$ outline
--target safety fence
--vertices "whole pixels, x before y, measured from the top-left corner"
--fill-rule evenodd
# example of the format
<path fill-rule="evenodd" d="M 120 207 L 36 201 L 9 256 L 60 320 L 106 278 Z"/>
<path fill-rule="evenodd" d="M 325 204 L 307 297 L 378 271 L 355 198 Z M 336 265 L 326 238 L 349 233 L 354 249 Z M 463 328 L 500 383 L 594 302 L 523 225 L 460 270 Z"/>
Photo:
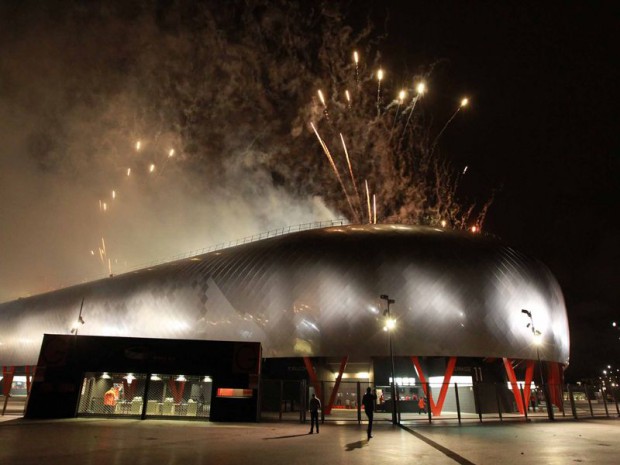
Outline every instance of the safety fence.
<path fill-rule="evenodd" d="M 404 423 L 429 422 L 451 423 L 497 421 L 520 421 L 532 419 L 579 419 L 620 417 L 620 388 L 616 386 L 577 384 L 533 386 L 528 389 L 520 382 L 515 390 L 510 383 L 470 383 L 430 384 L 411 386 L 394 386 L 398 396 L 393 402 L 391 386 L 376 386 L 369 383 L 343 380 L 334 393 L 335 381 L 320 381 L 317 386 L 304 380 L 273 380 L 263 379 L 260 384 L 260 421 L 309 421 L 308 402 L 313 393 L 319 398 L 323 407 L 321 414 L 322 420 L 328 422 L 361 422 L 366 420 L 361 398 L 369 386 L 376 394 L 375 421 Z M 209 376 L 153 375 L 147 380 L 145 374 L 117 373 L 85 373 L 77 411 L 80 416 L 86 415 L 118 417 L 142 416 L 187 419 L 209 419 L 213 383 Z M 13 376 L 10 385 L 0 378 L 0 383 L 3 387 L 0 405 L 0 415 L 23 416 L 26 407 L 29 384 L 23 376 Z"/>
<path fill-rule="evenodd" d="M 455 423 L 497 421 L 557 420 L 566 419 L 605 418 L 620 416 L 620 392 L 618 387 L 595 386 L 583 384 L 546 384 L 542 387 L 533 385 L 527 388 L 521 382 L 515 391 L 510 383 L 460 383 L 443 384 L 435 383 L 413 386 L 394 386 L 398 397 L 393 403 L 391 386 L 373 386 L 366 382 L 342 381 L 334 394 L 335 382 L 323 381 L 316 387 L 306 381 L 276 380 L 263 380 L 261 387 L 261 421 L 296 421 L 305 422 L 309 420 L 308 403 L 312 393 L 316 394 L 322 405 L 321 419 L 325 422 L 361 422 L 366 420 L 361 398 L 369 386 L 376 396 L 374 420 L 406 424 L 422 422 Z"/>

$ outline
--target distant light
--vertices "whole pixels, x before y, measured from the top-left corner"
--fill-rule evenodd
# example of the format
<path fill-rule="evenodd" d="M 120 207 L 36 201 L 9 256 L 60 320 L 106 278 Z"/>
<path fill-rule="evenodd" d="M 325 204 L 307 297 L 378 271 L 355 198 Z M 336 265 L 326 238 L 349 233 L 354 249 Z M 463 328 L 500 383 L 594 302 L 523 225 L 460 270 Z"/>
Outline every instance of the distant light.
<path fill-rule="evenodd" d="M 392 318 L 388 318 L 386 322 L 386 326 L 387 330 L 392 330 L 395 328 L 396 324 L 395 320 Z"/>
<path fill-rule="evenodd" d="M 205 376 L 202 381 L 205 382 L 212 382 L 212 378 L 209 376 Z"/>
<path fill-rule="evenodd" d="M 170 157 L 174 156 L 175 152 L 175 150 L 171 148 L 168 155 Z"/>
<path fill-rule="evenodd" d="M 101 379 L 111 379 L 111 376 L 107 373 L 109 372 L 103 372 L 103 373 L 100 378 Z"/>
<path fill-rule="evenodd" d="M 176 381 L 180 382 L 184 382 L 187 381 L 187 380 L 184 375 L 180 374 L 182 375 L 179 375 L 176 379 Z"/>
<path fill-rule="evenodd" d="M 611 365 L 607 365 L 607 368 L 610 369 L 611 369 Z"/>
<path fill-rule="evenodd" d="M 615 327 L 617 327 L 617 322 L 613 321 L 615 322 L 612 322 L 612 326 Z"/>
<path fill-rule="evenodd" d="M 607 374 L 607 370 L 603 370 L 603 374 L 607 375 L 605 374 Z"/>
<path fill-rule="evenodd" d="M 136 379 L 133 375 L 134 374 L 130 373 L 128 375 L 123 378 L 126 379 L 127 383 L 130 384 Z"/>
<path fill-rule="evenodd" d="M 150 378 L 153 381 L 160 381 L 162 380 L 161 377 L 160 377 L 156 374 L 152 374 Z"/>
<path fill-rule="evenodd" d="M 461 101 L 460 106 L 463 107 L 467 106 L 469 102 L 468 98 L 463 98 Z"/>
<path fill-rule="evenodd" d="M 478 232 L 478 230 L 477 226 L 472 226 L 471 228 L 471 232 L 474 233 Z"/>
<path fill-rule="evenodd" d="M 383 81 L 382 80 L 384 76 L 384 71 L 381 69 L 379 69 L 377 73 L 377 78 L 379 81 Z"/>
<path fill-rule="evenodd" d="M 152 172 L 155 170 L 155 165 L 153 164 L 151 164 L 149 168 L 149 172 L 153 173 Z"/>
<path fill-rule="evenodd" d="M 426 88 L 425 83 L 421 82 L 416 86 L 416 90 L 419 96 L 423 94 L 426 92 Z"/>

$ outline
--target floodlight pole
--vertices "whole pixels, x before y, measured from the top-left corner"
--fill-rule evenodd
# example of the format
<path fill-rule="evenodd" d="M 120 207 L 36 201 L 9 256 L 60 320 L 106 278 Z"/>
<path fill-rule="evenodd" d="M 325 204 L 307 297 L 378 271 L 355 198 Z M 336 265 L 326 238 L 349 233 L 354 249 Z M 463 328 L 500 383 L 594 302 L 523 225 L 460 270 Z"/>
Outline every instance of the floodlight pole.
<path fill-rule="evenodd" d="M 537 358 L 539 368 L 540 380 L 541 387 L 544 395 L 547 408 L 548 415 L 551 420 L 555 419 L 554 418 L 552 406 L 550 404 L 550 396 L 544 382 L 542 363 L 540 357 L 539 344 L 536 338 L 542 336 L 541 332 L 535 329 L 532 313 L 531 311 L 522 308 L 521 312 L 525 314 L 529 317 L 530 321 L 527 327 L 531 327 L 532 334 L 535 340 L 534 340 L 536 348 Z"/>
<path fill-rule="evenodd" d="M 389 350 L 391 366 L 391 375 L 392 381 L 391 385 L 392 397 L 392 423 L 397 425 L 397 401 L 395 385 L 395 369 L 393 352 L 392 337 L 392 328 L 387 327 L 389 346 Z M 382 295 L 379 297 L 387 302 L 387 308 L 383 314 L 390 320 L 391 319 L 390 308 L 390 304 L 396 303 L 394 299 L 390 299 L 388 295 Z"/>

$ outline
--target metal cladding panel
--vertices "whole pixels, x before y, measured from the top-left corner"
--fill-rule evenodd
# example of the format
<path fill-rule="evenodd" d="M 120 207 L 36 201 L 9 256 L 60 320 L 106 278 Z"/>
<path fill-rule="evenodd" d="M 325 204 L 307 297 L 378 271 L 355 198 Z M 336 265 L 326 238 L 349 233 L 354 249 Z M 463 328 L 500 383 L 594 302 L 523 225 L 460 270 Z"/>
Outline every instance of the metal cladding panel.
<path fill-rule="evenodd" d="M 43 333 L 67 333 L 78 314 L 82 297 L 84 325 L 79 329 L 80 334 L 161 338 L 261 341 L 265 357 L 326 356 L 388 356 L 388 336 L 383 330 L 383 303 L 378 297 L 384 293 L 396 301 L 390 309 L 398 324 L 393 333 L 394 355 L 500 357 L 535 359 L 537 355 L 527 317 L 520 310 L 529 309 L 544 340 L 539 347 L 541 359 L 567 363 L 569 354 L 568 324 L 562 293 L 554 277 L 543 264 L 499 243 L 476 236 L 430 228 L 396 225 L 352 225 L 300 232 L 272 238 L 0 305 L 0 365 L 19 365 L 36 363 Z"/>

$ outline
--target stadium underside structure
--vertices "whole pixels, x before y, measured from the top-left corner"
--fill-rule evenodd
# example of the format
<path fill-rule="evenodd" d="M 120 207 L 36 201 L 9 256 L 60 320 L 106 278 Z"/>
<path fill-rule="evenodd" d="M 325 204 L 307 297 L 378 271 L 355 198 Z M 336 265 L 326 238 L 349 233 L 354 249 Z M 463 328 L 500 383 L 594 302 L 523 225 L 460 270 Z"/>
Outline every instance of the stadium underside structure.
<path fill-rule="evenodd" d="M 535 377 L 535 363 L 545 367 L 546 382 L 559 384 L 569 356 L 569 335 L 566 311 L 560 287 L 544 264 L 496 241 L 474 234 L 460 233 L 437 228 L 387 225 L 346 225 L 309 230 L 273 237 L 6 303 L 0 305 L 0 353 L 5 393 L 14 374 L 24 374 L 29 387 L 44 334 L 68 334 L 79 316 L 83 322 L 77 329 L 82 335 L 260 342 L 266 363 L 297 359 L 315 392 L 320 390 L 320 376 L 330 376 L 336 383 L 326 406 L 329 411 L 348 365 L 365 362 L 369 382 L 389 384 L 388 360 L 408 365 L 428 396 L 428 378 L 440 376 L 446 384 L 454 374 L 467 368 L 475 374 L 484 361 L 501 365 L 505 379 L 512 385 L 518 410 L 526 408 L 523 393 L 518 395 L 517 376 L 527 392 Z M 442 394 L 438 392 L 436 402 L 430 402 L 434 413 L 441 414 Z M 395 328 L 385 331 L 387 303 Z M 552 396 L 552 402 L 560 407 L 561 399 Z"/>

